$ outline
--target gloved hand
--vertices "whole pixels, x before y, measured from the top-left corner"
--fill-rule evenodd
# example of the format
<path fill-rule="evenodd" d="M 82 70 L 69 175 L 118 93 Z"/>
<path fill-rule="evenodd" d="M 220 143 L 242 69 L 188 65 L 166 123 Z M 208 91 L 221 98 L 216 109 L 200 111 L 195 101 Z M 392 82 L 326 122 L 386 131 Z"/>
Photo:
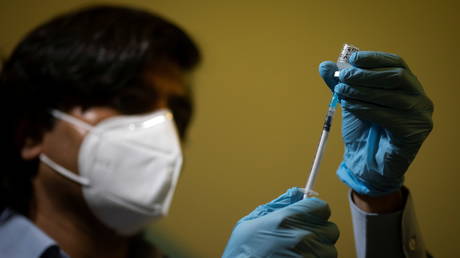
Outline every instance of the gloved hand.
<path fill-rule="evenodd" d="M 334 223 L 328 221 L 330 214 L 329 206 L 323 201 L 315 198 L 309 198 L 302 200 L 303 192 L 298 188 L 291 188 L 285 193 L 271 202 L 260 206 L 248 215 L 240 220 L 235 227 L 223 255 L 223 258 L 276 257 L 337 257 L 337 253 L 334 245 L 338 238 L 339 234 L 338 229 Z"/>
<path fill-rule="evenodd" d="M 325 82 L 339 97 L 342 108 L 342 133 L 345 146 L 345 152 L 343 161 L 337 171 L 338 177 L 356 192 L 372 196 L 381 196 L 399 190 L 403 183 L 405 172 L 415 157 L 421 145 L 432 129 L 432 120 L 433 104 L 426 95 L 421 85 L 402 59 L 396 55 L 382 52 L 360 51 L 350 57 L 349 62 L 352 66 L 341 71 L 338 79 L 332 76 L 337 69 L 335 63 L 327 61 L 320 64 L 319 71 Z"/>

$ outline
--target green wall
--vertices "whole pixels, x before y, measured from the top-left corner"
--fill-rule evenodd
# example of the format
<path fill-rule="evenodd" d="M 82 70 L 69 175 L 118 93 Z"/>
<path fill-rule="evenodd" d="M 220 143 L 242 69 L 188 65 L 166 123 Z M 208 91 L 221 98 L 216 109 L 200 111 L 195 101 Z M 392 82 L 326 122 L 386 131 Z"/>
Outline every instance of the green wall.
<path fill-rule="evenodd" d="M 435 104 L 435 128 L 419 153 L 406 178 L 414 197 L 419 221 L 428 247 L 436 257 L 456 257 L 460 240 L 460 209 L 456 183 L 460 181 L 457 149 L 460 142 L 457 137 L 459 108 L 455 102 L 460 96 L 458 80 L 460 5 L 457 1 L 335 1 L 285 1 L 267 0 L 263 1 L 145 0 L 107 1 L 144 7 L 172 19 L 190 32 L 199 43 L 204 53 L 204 63 L 194 76 L 197 110 L 186 151 L 186 162 L 169 217 L 153 226 L 153 232 L 161 235 L 159 242 L 175 239 L 167 244 L 172 249 L 179 246 L 188 253 L 193 253 L 200 257 L 219 257 L 235 222 L 258 205 L 272 199 L 292 186 L 304 186 L 320 134 L 324 114 L 330 94 L 318 75 L 317 66 L 322 60 L 335 60 L 343 43 L 352 43 L 364 50 L 376 50 L 392 52 L 403 56 L 423 85 Z M 0 0 L 0 50 L 5 56 L 27 31 L 50 17 L 63 11 L 98 2 L 79 0 Z M 336 119 L 316 186 L 321 198 L 329 202 L 332 209 L 332 219 L 341 228 L 341 236 L 337 244 L 340 257 L 354 257 L 354 246 L 347 197 L 347 188 L 335 177 L 335 170 L 340 161 L 343 149 L 340 137 L 340 124 Z"/>

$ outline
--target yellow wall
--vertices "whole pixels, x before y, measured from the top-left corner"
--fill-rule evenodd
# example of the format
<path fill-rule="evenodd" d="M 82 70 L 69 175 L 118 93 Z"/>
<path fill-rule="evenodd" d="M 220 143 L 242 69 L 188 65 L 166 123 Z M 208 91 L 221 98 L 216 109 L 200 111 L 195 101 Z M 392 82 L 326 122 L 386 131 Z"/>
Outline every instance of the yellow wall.
<path fill-rule="evenodd" d="M 109 1 L 127 3 L 153 10 L 177 22 L 192 34 L 202 47 L 205 59 L 195 78 L 197 111 L 186 153 L 186 163 L 169 217 L 155 226 L 156 230 L 164 232 L 179 245 L 203 257 L 216 257 L 220 255 L 235 222 L 258 205 L 275 197 L 290 186 L 303 186 L 309 170 L 319 136 L 325 110 L 330 94 L 317 73 L 317 65 L 323 60 L 335 60 L 343 42 L 354 43 L 362 49 L 387 51 L 402 55 L 422 83 L 435 104 L 435 128 L 418 155 L 407 176 L 407 184 L 413 192 L 419 220 L 428 247 L 436 257 L 456 257 L 458 250 L 460 223 L 459 199 L 456 188 L 460 179 L 458 147 L 460 143 L 455 132 L 459 127 L 458 121 L 460 89 L 458 81 L 460 8 L 458 1 L 364 1 L 313 1 L 275 0 L 253 1 L 153 0 Z M 57 13 L 94 2 L 82 0 L 0 0 L 0 49 L 7 54 L 25 32 Z M 341 228 L 341 236 L 337 244 L 340 257 L 354 257 L 350 217 L 346 194 L 347 188 L 336 179 L 335 170 L 340 161 L 343 149 L 340 138 L 339 120 L 336 120 L 316 188 L 330 205 L 333 213 L 332 219 Z"/>

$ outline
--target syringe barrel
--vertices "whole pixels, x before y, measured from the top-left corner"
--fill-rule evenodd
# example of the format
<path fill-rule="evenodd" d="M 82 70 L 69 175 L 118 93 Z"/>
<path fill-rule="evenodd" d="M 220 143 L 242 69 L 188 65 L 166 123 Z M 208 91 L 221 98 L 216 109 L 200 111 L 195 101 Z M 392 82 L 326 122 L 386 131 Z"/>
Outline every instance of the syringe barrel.
<path fill-rule="evenodd" d="M 313 192 L 312 190 L 319 168 L 325 148 L 328 137 L 329 132 L 338 101 L 338 96 L 334 93 L 331 101 L 329 105 L 321 137 L 309 176 L 306 184 L 304 198 L 307 198 L 311 196 Z M 360 51 L 357 47 L 350 44 L 344 44 L 344 45 L 337 61 L 338 70 L 334 74 L 335 78 L 339 76 L 339 71 L 343 69 L 351 66 L 348 62 L 351 55 L 355 52 Z"/>

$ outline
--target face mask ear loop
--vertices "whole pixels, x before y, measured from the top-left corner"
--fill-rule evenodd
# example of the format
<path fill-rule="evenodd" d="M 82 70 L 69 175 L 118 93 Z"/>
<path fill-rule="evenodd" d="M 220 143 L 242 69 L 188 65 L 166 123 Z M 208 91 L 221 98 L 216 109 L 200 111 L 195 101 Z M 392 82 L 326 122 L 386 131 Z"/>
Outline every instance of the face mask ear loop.
<path fill-rule="evenodd" d="M 59 119 L 70 123 L 78 127 L 89 131 L 90 130 L 94 127 L 93 126 L 78 119 L 72 116 L 58 110 L 52 110 L 51 113 L 54 117 Z"/>
<path fill-rule="evenodd" d="M 76 174 L 56 163 L 49 158 L 44 154 L 42 152 L 39 157 L 42 162 L 46 164 L 57 172 L 61 175 L 71 180 L 84 186 L 90 186 L 89 179 L 82 177 Z"/>

